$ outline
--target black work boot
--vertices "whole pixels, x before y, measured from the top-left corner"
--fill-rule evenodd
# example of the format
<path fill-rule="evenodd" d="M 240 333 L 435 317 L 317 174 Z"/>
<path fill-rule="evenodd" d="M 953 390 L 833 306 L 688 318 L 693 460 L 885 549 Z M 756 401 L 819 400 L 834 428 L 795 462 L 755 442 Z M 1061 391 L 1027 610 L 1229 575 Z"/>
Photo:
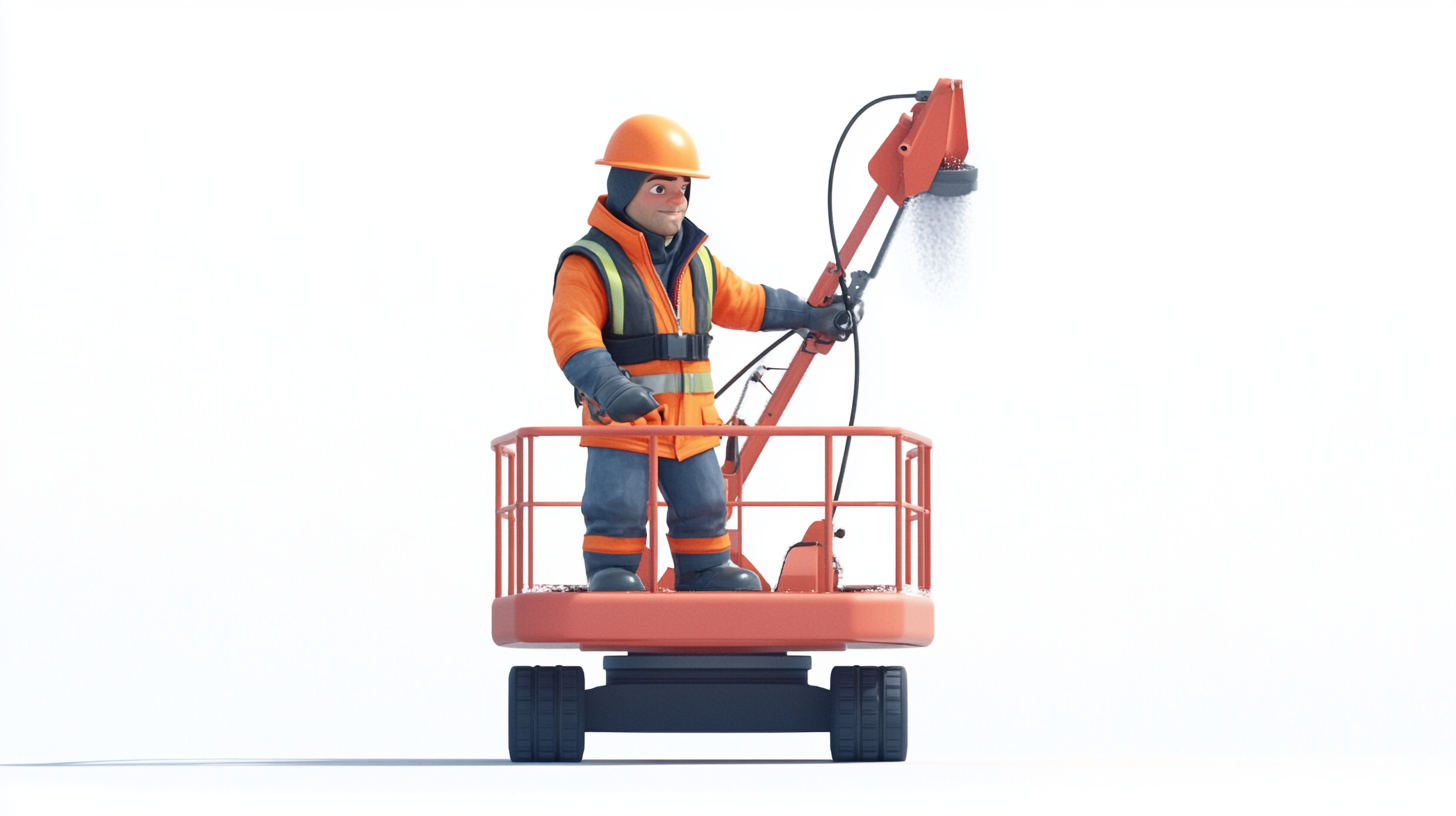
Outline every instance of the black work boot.
<path fill-rule="evenodd" d="M 645 591 L 645 587 L 636 572 L 640 564 L 641 554 L 608 554 L 583 551 L 588 581 L 588 590 L 592 592 L 602 592 Z"/>
<path fill-rule="evenodd" d="M 762 585 L 753 571 L 733 566 L 728 549 L 717 553 L 695 554 L 672 553 L 675 566 L 675 591 L 762 591 Z"/>

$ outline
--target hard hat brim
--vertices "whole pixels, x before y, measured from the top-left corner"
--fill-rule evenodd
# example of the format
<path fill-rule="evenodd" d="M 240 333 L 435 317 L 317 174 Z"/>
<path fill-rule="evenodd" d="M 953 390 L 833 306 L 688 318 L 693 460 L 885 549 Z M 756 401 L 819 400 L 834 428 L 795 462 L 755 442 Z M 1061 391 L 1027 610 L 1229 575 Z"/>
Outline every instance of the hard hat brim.
<path fill-rule="evenodd" d="M 604 158 L 597 160 L 595 164 L 657 173 L 686 176 L 692 178 L 707 179 L 711 177 L 698 171 L 644 163 L 639 163 L 620 161 L 609 161 Z"/>

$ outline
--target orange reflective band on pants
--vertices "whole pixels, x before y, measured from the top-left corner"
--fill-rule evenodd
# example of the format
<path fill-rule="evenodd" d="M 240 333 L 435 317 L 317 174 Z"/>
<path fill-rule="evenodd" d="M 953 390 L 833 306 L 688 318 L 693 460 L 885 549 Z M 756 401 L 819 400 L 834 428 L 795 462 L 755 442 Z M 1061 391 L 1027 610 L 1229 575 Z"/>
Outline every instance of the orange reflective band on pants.
<path fill-rule="evenodd" d="M 731 543 L 728 535 L 724 534 L 720 536 L 703 538 L 678 538 L 668 537 L 668 542 L 671 552 L 683 554 L 702 554 L 719 552 L 730 549 Z"/>
<path fill-rule="evenodd" d="M 620 538 L 592 535 L 584 536 L 583 547 L 584 551 L 607 554 L 638 554 L 644 552 L 646 547 L 646 537 L 628 538 Z"/>

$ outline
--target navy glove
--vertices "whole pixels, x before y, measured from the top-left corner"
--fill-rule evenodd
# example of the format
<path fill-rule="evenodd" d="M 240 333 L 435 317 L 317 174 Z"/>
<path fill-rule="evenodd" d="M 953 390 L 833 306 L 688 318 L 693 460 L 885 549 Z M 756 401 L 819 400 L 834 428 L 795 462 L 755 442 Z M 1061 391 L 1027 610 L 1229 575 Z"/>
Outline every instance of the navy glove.
<path fill-rule="evenodd" d="M 792 329 L 813 331 L 827 337 L 834 337 L 841 341 L 849 338 L 850 317 L 842 304 L 843 297 L 836 294 L 828 307 L 811 307 L 801 298 L 787 290 L 764 286 L 766 299 L 764 316 L 760 330 L 765 331 Z M 863 300 L 856 300 L 854 318 L 862 317 L 864 311 Z"/>
<path fill-rule="evenodd" d="M 659 405 L 648 388 L 631 381 L 615 362 L 604 348 L 590 348 L 577 353 L 563 366 L 563 373 L 576 389 L 578 406 L 585 401 L 592 419 L 598 422 L 631 422 L 655 411 Z"/>
<path fill-rule="evenodd" d="M 595 400 L 602 415 L 609 421 L 628 423 L 647 415 L 657 410 L 659 404 L 648 387 L 633 382 L 625 375 L 621 375 L 602 384 L 596 391 Z M 600 422 L 601 420 L 593 411 L 593 418 Z"/>
<path fill-rule="evenodd" d="M 843 303 L 843 296 L 835 295 L 830 306 L 820 307 L 809 307 L 810 316 L 807 329 L 827 337 L 834 337 L 841 341 L 849 338 L 851 326 L 857 326 L 864 313 L 864 304 L 862 300 L 854 301 L 854 319 L 852 324 L 848 312 Z"/>

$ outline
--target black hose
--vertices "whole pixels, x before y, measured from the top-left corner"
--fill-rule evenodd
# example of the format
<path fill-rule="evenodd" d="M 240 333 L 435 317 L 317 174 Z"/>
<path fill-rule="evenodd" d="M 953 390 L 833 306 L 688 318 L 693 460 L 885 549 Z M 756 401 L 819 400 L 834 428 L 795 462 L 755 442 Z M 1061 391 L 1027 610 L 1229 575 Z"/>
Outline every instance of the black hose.
<path fill-rule="evenodd" d="M 912 93 L 882 96 L 864 105 L 851 119 L 842 133 L 835 149 L 831 163 L 828 185 L 828 218 L 830 235 L 836 267 L 843 271 L 839 257 L 839 246 L 834 225 L 832 195 L 835 170 L 837 159 L 845 139 L 856 120 L 869 108 L 879 103 L 893 99 L 912 98 L 918 98 L 918 94 Z"/>
<path fill-rule="evenodd" d="M 840 272 L 839 288 L 850 319 L 849 331 L 853 339 L 854 357 L 854 375 L 851 410 L 848 425 L 852 427 L 855 423 L 860 379 L 860 352 L 856 318 L 854 312 L 854 303 L 845 285 L 843 265 L 840 260 L 840 249 L 835 232 L 833 212 L 833 185 L 837 159 L 845 139 L 856 120 L 867 110 L 878 103 L 894 99 L 917 98 L 917 93 L 882 96 L 866 104 L 854 115 L 846 126 L 836 146 L 831 163 L 828 185 L 828 222 L 836 269 Z M 846 436 L 833 499 L 837 503 L 841 492 L 848 458 L 853 437 Z"/>
<path fill-rule="evenodd" d="M 791 336 L 797 332 L 791 329 L 781 336 L 754 358 L 720 388 L 714 395 L 715 400 L 723 395 L 731 386 L 757 363 Z"/>
<path fill-rule="evenodd" d="M 869 108 L 879 103 L 893 99 L 914 98 L 923 101 L 922 94 L 911 93 L 882 96 L 866 104 L 852 117 L 839 138 L 832 157 L 828 183 L 828 221 L 835 266 L 841 273 L 839 284 L 842 299 L 850 318 L 849 332 L 853 341 L 854 357 L 854 374 L 851 407 L 848 426 L 854 426 L 857 413 L 857 404 L 861 370 L 860 350 L 857 329 L 857 319 L 854 314 L 854 302 L 845 285 L 839 247 L 834 226 L 833 207 L 833 185 L 838 156 L 848 133 L 857 119 Z M 715 399 L 722 396 L 731 386 L 757 363 L 796 332 L 790 329 L 747 364 L 715 393 Z M 846 436 L 833 501 L 839 500 L 851 444 L 853 437 Z"/>

